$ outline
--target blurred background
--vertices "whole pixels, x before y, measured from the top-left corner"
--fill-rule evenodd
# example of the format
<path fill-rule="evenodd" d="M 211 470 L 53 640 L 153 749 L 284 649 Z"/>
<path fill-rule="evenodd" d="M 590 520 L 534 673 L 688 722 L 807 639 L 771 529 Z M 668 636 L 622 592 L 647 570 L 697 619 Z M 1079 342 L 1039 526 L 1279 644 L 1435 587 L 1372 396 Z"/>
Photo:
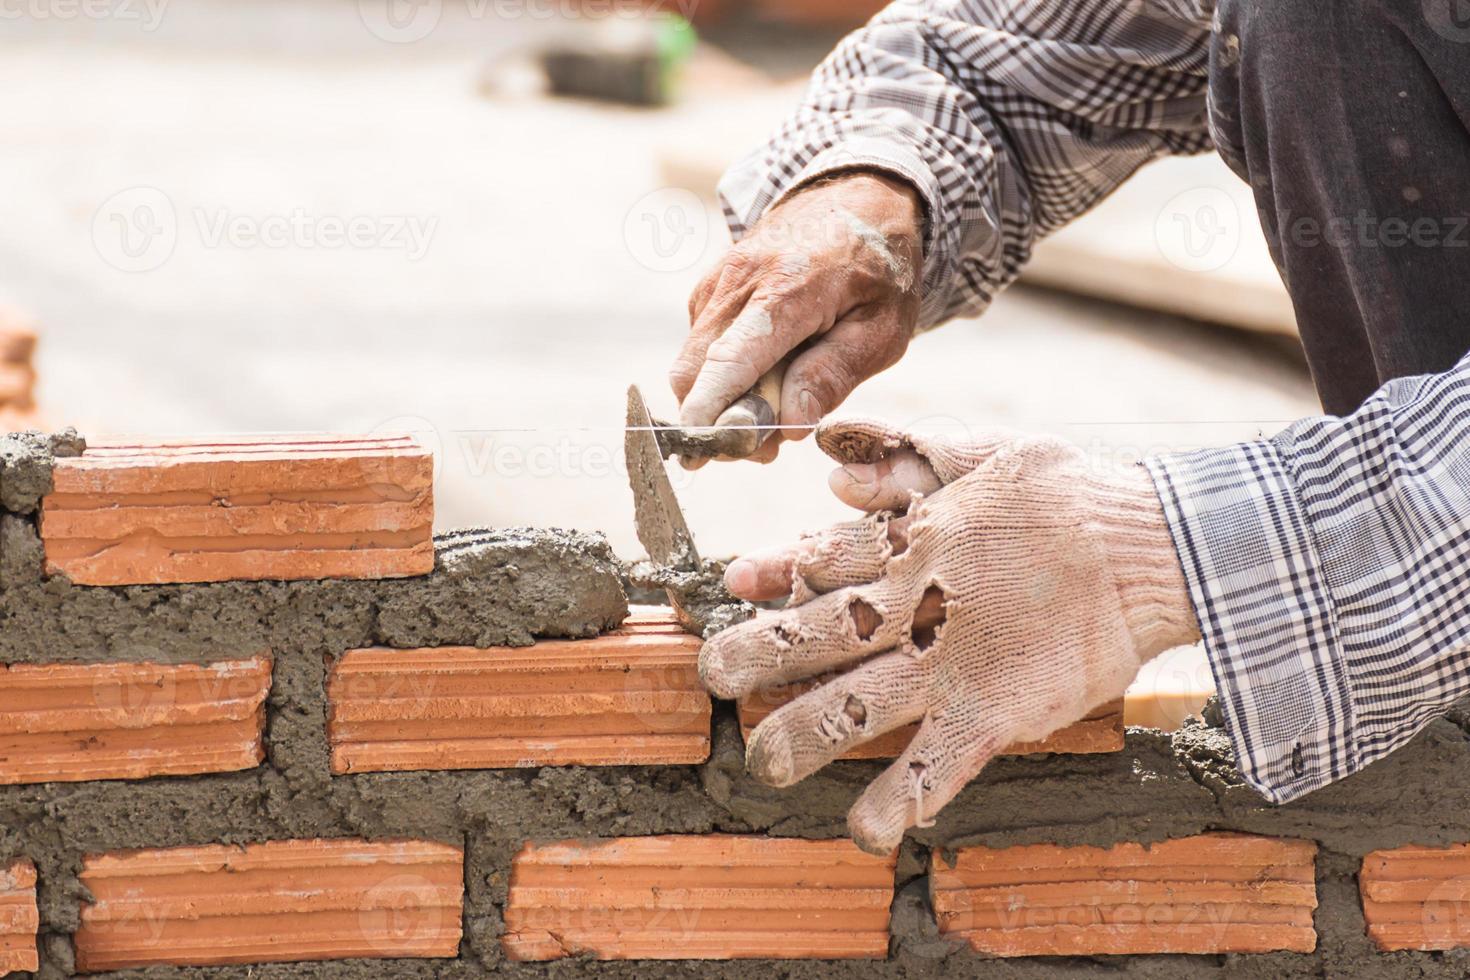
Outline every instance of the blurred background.
<path fill-rule="evenodd" d="M 436 449 L 438 526 L 533 524 L 603 530 L 625 558 L 639 555 L 621 454 L 624 389 L 640 383 L 656 415 L 675 413 L 664 375 L 686 327 L 689 290 L 730 243 L 712 193 L 722 167 L 760 142 L 799 95 L 805 76 L 836 40 L 881 5 L 851 0 L 692 0 L 656 7 L 628 0 L 0 0 L 0 273 L 1 331 L 32 324 L 40 339 L 34 355 L 0 344 L 0 417 L 12 423 L 74 424 L 85 433 L 193 433 L 270 430 L 413 431 Z M 902 364 L 864 386 L 843 409 L 955 435 L 993 424 L 1058 433 L 1115 460 L 1268 434 L 1317 407 L 1247 190 L 1212 156 L 1152 164 L 1090 217 L 1044 243 L 1028 276 L 980 319 L 955 322 L 917 339 Z M 672 476 L 701 549 L 714 557 L 778 542 L 847 516 L 824 487 L 828 464 L 807 441 L 787 448 L 775 465 L 727 464 Z M 1198 651 L 1168 663 L 1181 691 L 1209 684 Z"/>

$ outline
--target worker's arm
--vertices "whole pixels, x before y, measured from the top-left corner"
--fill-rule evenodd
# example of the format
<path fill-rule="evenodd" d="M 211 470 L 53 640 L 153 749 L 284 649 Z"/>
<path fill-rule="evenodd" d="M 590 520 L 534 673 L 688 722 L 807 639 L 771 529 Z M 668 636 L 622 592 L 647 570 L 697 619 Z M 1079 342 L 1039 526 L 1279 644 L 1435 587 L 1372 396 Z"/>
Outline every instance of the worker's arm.
<path fill-rule="evenodd" d="M 1449 373 L 1392 381 L 1350 416 L 1307 418 L 1270 439 L 1147 460 L 1151 481 L 1136 467 L 1092 466 L 1078 450 L 1047 440 L 994 436 L 966 443 L 921 438 L 863 424 L 823 423 L 818 444 L 845 465 L 832 478 L 838 496 L 863 508 L 903 505 L 912 490 L 926 495 L 904 518 L 879 514 L 811 537 L 795 548 L 746 557 L 726 573 L 731 590 L 752 599 L 794 592 L 791 608 L 719 634 L 707 644 L 700 665 L 715 692 L 728 696 L 831 669 L 861 665 L 772 713 L 753 733 L 747 751 L 752 772 L 779 785 L 800 778 L 846 749 L 909 721 L 921 721 L 919 736 L 853 808 L 849 823 L 860 843 L 880 851 L 896 843 L 904 828 L 931 817 L 1002 745 L 1042 736 L 1118 695 L 1148 657 L 1202 633 L 1242 775 L 1269 800 L 1282 803 L 1350 774 L 1393 750 L 1470 691 L 1470 362 L 1470 355 Z M 920 641 L 923 600 L 935 588 L 944 599 L 944 624 Z"/>
<path fill-rule="evenodd" d="M 719 184 L 724 209 L 737 244 L 697 288 L 690 302 L 692 329 L 670 375 L 685 425 L 707 425 L 762 374 L 801 344 L 785 380 L 780 407 L 783 422 L 808 425 L 834 409 L 859 382 L 897 361 L 914 332 L 963 313 L 978 313 L 1017 275 L 1039 237 L 1082 214 L 1151 158 L 1206 149 L 1205 96 L 1208 29 L 1190 0 L 1023 2 L 899 2 L 844 40 L 817 70 L 803 102 L 769 142 L 735 165 Z"/>
<path fill-rule="evenodd" d="M 1469 355 L 1446 374 L 1399 379 L 1384 386 L 1350 416 L 1307 418 L 1268 440 L 1149 460 L 1198 615 L 1240 768 L 1247 781 L 1274 802 L 1285 802 L 1345 776 L 1396 749 L 1470 691 L 1470 413 Z"/>

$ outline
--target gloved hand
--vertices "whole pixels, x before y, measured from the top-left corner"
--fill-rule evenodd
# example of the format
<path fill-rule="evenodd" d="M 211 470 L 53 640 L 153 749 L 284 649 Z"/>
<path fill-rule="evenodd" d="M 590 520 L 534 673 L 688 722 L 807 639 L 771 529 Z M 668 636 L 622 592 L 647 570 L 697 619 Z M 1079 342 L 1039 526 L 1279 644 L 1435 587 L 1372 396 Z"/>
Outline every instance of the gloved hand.
<path fill-rule="evenodd" d="M 797 547 L 733 562 L 726 583 L 746 598 L 764 598 L 789 587 L 794 604 L 717 634 L 701 650 L 700 673 L 716 696 L 735 699 L 767 684 L 788 682 L 840 668 L 853 668 L 776 710 L 754 730 L 747 746 L 747 767 L 758 778 L 777 787 L 793 784 L 859 743 L 917 720 L 921 727 L 902 755 L 870 785 L 849 813 L 849 831 L 864 850 L 887 854 L 910 826 L 927 823 L 1000 750 L 1017 741 L 1039 740 L 1122 694 L 1144 662 L 1167 649 L 1197 640 L 1198 628 L 1159 499 L 1143 467 L 1095 470 L 1080 449 L 1053 438 L 995 434 L 970 442 L 906 436 L 880 422 L 825 422 L 816 433 L 820 447 L 845 466 L 833 475 L 833 488 L 848 502 L 892 508 L 809 537 Z M 910 491 L 928 494 L 909 507 Z"/>

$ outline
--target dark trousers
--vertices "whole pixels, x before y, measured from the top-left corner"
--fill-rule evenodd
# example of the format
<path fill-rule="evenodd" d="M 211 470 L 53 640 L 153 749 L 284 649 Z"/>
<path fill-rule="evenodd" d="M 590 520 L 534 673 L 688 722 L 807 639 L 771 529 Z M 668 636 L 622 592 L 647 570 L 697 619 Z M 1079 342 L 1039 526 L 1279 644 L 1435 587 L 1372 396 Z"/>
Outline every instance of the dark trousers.
<path fill-rule="evenodd" d="M 1381 384 L 1398 376 L 1447 371 L 1470 349 L 1470 4 L 1460 0 L 1219 0 L 1210 56 L 1210 120 L 1219 151 L 1231 168 L 1251 185 L 1272 253 L 1291 296 L 1315 385 L 1328 413 L 1349 413 Z"/>

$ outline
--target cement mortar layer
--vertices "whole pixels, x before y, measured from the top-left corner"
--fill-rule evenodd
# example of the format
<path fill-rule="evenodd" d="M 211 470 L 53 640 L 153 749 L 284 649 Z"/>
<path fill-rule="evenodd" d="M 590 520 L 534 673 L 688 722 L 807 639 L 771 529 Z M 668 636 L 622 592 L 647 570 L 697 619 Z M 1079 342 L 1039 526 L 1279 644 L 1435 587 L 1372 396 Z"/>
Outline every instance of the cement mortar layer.
<path fill-rule="evenodd" d="M 42 497 L 52 489 L 51 472 L 54 458 L 79 456 L 85 450 L 85 440 L 72 428 L 50 435 L 34 431 L 0 433 L 0 509 L 22 514 L 33 513 Z"/>
<path fill-rule="evenodd" d="M 196 585 L 76 587 L 63 576 L 43 577 L 44 555 L 33 518 L 4 513 L 0 518 L 0 663 L 110 661 L 207 662 L 269 650 L 277 656 L 332 654 L 367 645 L 406 647 L 446 645 L 525 646 L 542 637 L 592 637 L 616 627 L 627 616 L 627 603 L 619 579 L 620 565 L 602 535 L 552 529 L 507 528 L 456 531 L 436 536 L 436 566 L 430 575 L 403 579 L 209 583 Z"/>

